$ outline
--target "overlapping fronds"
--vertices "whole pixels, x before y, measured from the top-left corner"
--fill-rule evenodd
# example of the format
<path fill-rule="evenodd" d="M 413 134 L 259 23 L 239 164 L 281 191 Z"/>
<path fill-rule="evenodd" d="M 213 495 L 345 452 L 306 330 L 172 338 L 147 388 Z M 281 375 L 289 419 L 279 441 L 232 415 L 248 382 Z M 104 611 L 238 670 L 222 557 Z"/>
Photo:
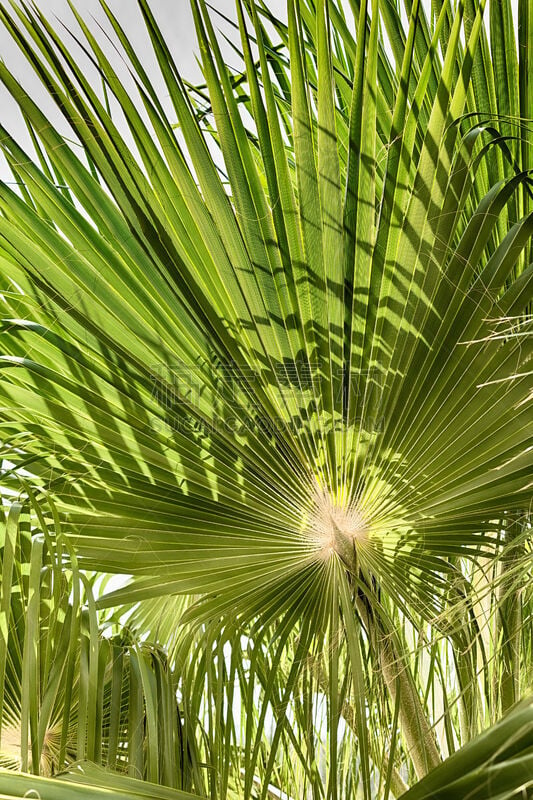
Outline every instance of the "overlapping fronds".
<path fill-rule="evenodd" d="M 138 641 L 126 631 L 117 632 L 110 626 L 103 627 L 97 618 L 92 583 L 78 568 L 76 557 L 60 531 L 51 547 L 51 527 L 41 506 L 34 506 L 42 525 L 36 530 L 30 530 L 30 516 L 21 503 L 13 502 L 7 511 L 0 550 L 1 587 L 0 597 L 0 767 L 52 777 L 74 762 L 87 759 L 95 764 L 170 787 L 189 788 L 195 781 L 202 790 L 205 782 L 195 761 L 194 746 L 187 743 L 186 721 L 177 703 L 174 678 L 162 650 Z M 6 788 L 0 779 L 0 792 Z"/>
<path fill-rule="evenodd" d="M 1 8 L 0 15 L 71 129 L 72 144 L 50 121 L 4 63 L 0 76 L 22 110 L 39 156 L 33 160 L 2 127 L 0 144 L 18 187 L 0 182 L 0 264 L 4 307 L 2 367 L 3 455 L 14 465 L 4 480 L 17 487 L 22 467 L 36 488 L 52 495 L 82 568 L 133 575 L 132 583 L 99 601 L 103 605 L 132 604 L 176 594 L 194 597 L 181 621 L 195 624 L 172 647 L 197 699 L 207 686 L 213 797 L 221 797 L 240 780 L 237 764 L 244 763 L 243 796 L 267 796 L 272 787 L 322 797 L 400 793 L 403 780 L 421 776 L 518 697 L 529 680 L 521 631 L 524 579 L 530 569 L 529 512 L 532 493 L 531 336 L 511 334 L 502 319 L 528 333 L 533 289 L 531 155 L 531 9 L 520 0 L 517 48 L 509 2 L 483 0 L 433 2 L 429 20 L 420 2 L 406 2 L 407 23 L 396 3 L 287 0 L 287 24 L 272 18 L 264 2 L 236 2 L 243 71 L 228 70 L 205 0 L 192 1 L 206 86 L 191 88 L 181 77 L 147 0 L 138 2 L 168 96 L 161 98 L 119 21 L 101 0 L 133 89 L 127 91 L 103 33 L 82 20 L 76 45 L 34 6 Z M 325 697 L 326 752 L 322 763 L 312 761 L 320 695 Z M 459 687 L 452 709 L 442 666 L 452 660 Z M 77 46 L 98 72 L 104 90 L 92 84 L 77 57 Z M 248 671 L 239 666 L 241 637 L 254 645 Z M 233 714 L 231 681 L 238 680 L 241 708 Z M 381 734 L 378 747 L 369 738 L 368 723 L 375 718 Z M 403 735 L 396 754 L 386 752 L 399 727 Z M 498 652 L 505 668 L 489 672 Z M 244 708 L 245 730 L 234 730 Z"/>
<path fill-rule="evenodd" d="M 521 703 L 503 719 L 486 732 L 472 741 L 435 770 L 404 795 L 405 800 L 454 800 L 460 796 L 479 800 L 486 797 L 506 799 L 531 796 L 532 788 L 531 762 L 533 757 L 531 750 L 533 729 L 532 702 L 528 700 Z"/>

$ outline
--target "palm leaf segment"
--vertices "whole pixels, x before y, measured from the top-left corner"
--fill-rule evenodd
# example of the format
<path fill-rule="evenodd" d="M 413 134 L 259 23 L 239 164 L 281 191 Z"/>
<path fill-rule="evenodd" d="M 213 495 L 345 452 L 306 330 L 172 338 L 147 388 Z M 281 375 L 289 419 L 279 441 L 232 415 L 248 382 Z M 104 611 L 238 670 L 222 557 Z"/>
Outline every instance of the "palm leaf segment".
<path fill-rule="evenodd" d="M 379 639 L 390 632 L 387 602 L 434 619 L 460 584 L 459 560 L 492 553 L 507 510 L 521 517 L 531 498 L 531 340 L 526 312 L 532 296 L 530 150 L 527 50 L 516 57 L 504 93 L 494 90 L 509 27 L 495 19 L 506 3 L 491 6 L 491 45 L 481 21 L 485 2 L 438 3 L 431 25 L 415 1 L 406 28 L 390 3 L 354 4 L 350 18 L 337 3 L 288 2 L 288 25 L 276 25 L 282 48 L 271 44 L 263 4 L 236 4 L 245 70 L 241 77 L 227 70 L 204 1 L 192 2 L 209 100 L 183 83 L 147 2 L 139 2 L 166 87 L 170 108 L 164 106 L 117 19 L 104 7 L 129 68 L 136 99 L 127 92 L 98 40 L 80 18 L 86 53 L 104 81 L 101 98 L 68 48 L 38 9 L 0 13 L 57 104 L 82 148 L 69 145 L 2 63 L 0 75 L 25 115 L 41 163 L 39 168 L 3 129 L 2 147 L 20 189 L 1 184 L 3 293 L 6 304 L 3 395 L 5 455 L 56 498 L 84 566 L 133 574 L 136 581 L 107 602 L 174 593 L 199 593 L 195 619 L 259 619 L 263 628 L 281 618 L 280 639 L 300 624 L 296 664 L 318 632 L 344 625 L 353 675 L 360 673 L 360 624 Z M 110 111 L 119 106 L 128 128 L 127 144 Z M 392 43 L 393 58 L 387 53 L 382 28 Z M 297 679 L 291 670 L 285 700 Z M 395 661 L 383 648 L 382 664 Z"/>
<path fill-rule="evenodd" d="M 81 574 L 68 542 L 59 529 L 55 508 L 37 504 L 30 490 L 31 503 L 41 525 L 32 531 L 30 520 L 21 503 L 12 503 L 3 524 L 0 558 L 0 772 L 6 769 L 52 777 L 77 761 L 89 760 L 116 775 L 124 773 L 176 789 L 190 789 L 193 783 L 204 789 L 196 749 L 189 739 L 187 714 L 177 705 L 175 679 L 161 649 L 135 639 L 130 631 L 100 624 L 94 602 L 95 577 Z M 0 775 L 1 792 L 25 786 L 23 793 L 31 790 L 32 782 Z M 46 516 L 55 517 L 55 539 L 52 543 Z M 185 795 L 169 790 L 163 795 L 177 800 Z M 125 790 L 132 787 L 116 778 Z"/>

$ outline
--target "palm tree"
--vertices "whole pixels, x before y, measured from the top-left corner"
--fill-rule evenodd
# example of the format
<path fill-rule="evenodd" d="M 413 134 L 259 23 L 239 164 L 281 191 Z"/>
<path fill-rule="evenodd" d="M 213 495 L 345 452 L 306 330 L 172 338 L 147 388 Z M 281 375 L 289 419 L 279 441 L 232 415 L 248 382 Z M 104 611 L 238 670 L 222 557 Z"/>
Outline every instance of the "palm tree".
<path fill-rule="evenodd" d="M 63 135 L 2 62 L 0 76 L 28 123 L 34 157 L 2 127 L 0 144 L 13 178 L 0 184 L 0 265 L 4 306 L 2 380 L 4 484 L 27 519 L 21 545 L 15 546 L 19 521 L 8 523 L 3 553 L 1 696 L 20 746 L 20 768 L 76 781 L 0 773 L 0 790 L 8 797 L 33 789 L 43 797 L 74 796 L 162 796 L 341 798 L 398 797 L 418 780 L 405 798 L 530 796 L 533 783 L 531 702 L 513 707 L 531 686 L 531 298 L 532 30 L 530 3 L 519 0 L 516 42 L 510 0 L 492 0 L 484 22 L 485 0 L 435 0 L 429 16 L 419 1 L 287 0 L 287 23 L 274 17 L 263 0 L 236 0 L 239 68 L 228 68 L 206 2 L 191 0 L 206 84 L 193 86 L 182 79 L 147 0 L 138 2 L 168 96 L 161 97 L 118 19 L 100 0 L 128 74 L 120 75 L 104 34 L 73 10 L 81 30 L 77 39 L 53 26 L 35 5 L 0 9 L 1 18 L 71 130 Z M 132 577 L 115 590 L 104 590 L 111 572 Z M 54 720 L 60 750 L 50 748 L 50 720 Z M 91 80 L 80 60 L 82 52 L 101 84 Z"/>

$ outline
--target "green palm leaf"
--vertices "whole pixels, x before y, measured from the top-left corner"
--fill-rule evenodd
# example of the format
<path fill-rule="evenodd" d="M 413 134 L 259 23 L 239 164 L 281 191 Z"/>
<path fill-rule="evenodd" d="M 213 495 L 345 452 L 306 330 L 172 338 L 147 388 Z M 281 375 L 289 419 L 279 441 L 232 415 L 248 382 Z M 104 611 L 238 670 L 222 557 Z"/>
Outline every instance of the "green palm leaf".
<path fill-rule="evenodd" d="M 57 780 L 27 775 L 16 774 L 0 771 L 0 789 L 2 798 L 19 798 L 31 796 L 27 793 L 34 793 L 44 800 L 60 800 L 68 798 L 72 800 L 103 800 L 108 797 L 117 800 L 135 800 L 135 798 L 148 798 L 155 800 L 191 800 L 200 796 L 114 774 L 90 764 L 81 763 Z"/>
<path fill-rule="evenodd" d="M 99 626 L 93 595 L 95 581 L 80 573 L 75 556 L 56 526 L 55 546 L 51 548 L 51 529 L 44 507 L 34 506 L 41 528 L 30 530 L 29 516 L 22 503 L 13 503 L 8 510 L 0 556 L 2 579 L 0 594 L 1 617 L 0 662 L 0 766 L 51 777 L 76 760 L 89 759 L 95 764 L 175 788 L 188 786 L 198 778 L 191 764 L 195 752 L 190 753 L 183 730 L 184 721 L 177 706 L 174 679 L 161 648 L 139 643 L 128 631 L 117 633 L 117 625 Z"/>
<path fill-rule="evenodd" d="M 264 3 L 236 2 L 244 72 L 233 74 L 225 64 L 205 0 L 192 0 L 206 87 L 190 88 L 182 79 L 147 0 L 138 1 L 170 102 L 163 105 L 118 20 L 102 1 L 136 88 L 131 97 L 97 37 L 78 15 L 85 49 L 103 80 L 105 97 L 91 85 L 72 51 L 37 8 L 0 9 L 1 17 L 71 128 L 75 147 L 51 123 L 4 63 L 0 77 L 21 108 L 42 157 L 40 167 L 3 128 L 1 147 L 21 191 L 0 183 L 0 264 L 4 302 L 3 455 L 13 464 L 5 483 L 14 488 L 24 467 L 38 492 L 51 494 L 82 569 L 132 574 L 132 582 L 98 600 L 100 608 L 180 594 L 198 598 L 180 619 L 186 627 L 173 652 L 197 720 L 208 697 L 207 750 L 214 761 L 211 796 L 225 796 L 243 758 L 245 796 L 295 783 L 316 797 L 372 791 L 372 765 L 384 760 L 366 733 L 372 714 L 386 741 L 402 728 L 400 763 L 421 777 L 455 747 L 458 728 L 465 740 L 494 715 L 481 704 L 476 670 L 502 647 L 510 673 L 482 691 L 502 711 L 517 698 L 523 645 L 517 633 L 516 599 L 529 564 L 527 516 L 531 498 L 531 345 L 529 311 L 533 292 L 528 57 L 516 52 L 508 2 L 490 4 L 490 38 L 483 24 L 484 0 L 435 3 L 430 21 L 419 3 L 407 3 L 407 27 L 396 4 L 288 0 L 288 25 L 272 18 Z M 498 588 L 475 585 L 510 538 L 513 550 L 490 613 L 495 619 L 507 602 L 513 610 L 512 632 L 496 624 L 487 634 L 482 617 Z M 314 761 L 317 672 L 326 675 L 327 779 Z M 434 673 L 446 662 L 446 642 L 448 636 L 461 688 L 449 707 L 448 687 Z M 147 778 L 159 781 L 155 715 L 147 732 Z M 391 752 L 378 791 L 403 783 Z M 238 683 L 243 729 L 238 736 L 227 690 Z M 248 674 L 239 667 L 243 634 L 255 644 Z M 428 666 L 419 654 L 428 624 L 434 637 Z M 529 41 L 527 5 L 520 4 L 520 42 Z M 141 658 L 137 672 L 148 702 L 150 684 Z M 352 726 L 350 737 L 337 736 L 341 718 Z M 293 699 L 307 696 L 309 709 L 299 714 Z M 456 704 L 475 719 L 470 726 L 457 716 Z M 432 693 L 438 683 L 443 710 L 440 716 Z"/>
<path fill-rule="evenodd" d="M 532 792 L 531 769 L 532 720 L 531 715 L 531 699 L 520 704 L 497 724 L 461 749 L 404 795 L 405 800 L 421 800 L 428 797 L 437 800 L 460 797 L 483 798 L 488 797 L 493 798 L 530 797 Z"/>

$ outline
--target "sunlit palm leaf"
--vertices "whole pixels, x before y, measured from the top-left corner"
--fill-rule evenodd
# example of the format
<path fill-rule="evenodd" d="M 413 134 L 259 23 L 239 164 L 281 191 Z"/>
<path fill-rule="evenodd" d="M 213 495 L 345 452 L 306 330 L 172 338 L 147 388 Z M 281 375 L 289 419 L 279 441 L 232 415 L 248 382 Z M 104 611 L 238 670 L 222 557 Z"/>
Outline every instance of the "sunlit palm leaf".
<path fill-rule="evenodd" d="M 433 728 L 438 716 L 408 655 L 411 632 L 429 622 L 455 644 L 459 674 L 466 664 L 460 633 L 477 638 L 468 578 L 482 559 L 492 557 L 517 525 L 522 546 L 531 493 L 531 337 L 493 336 L 498 319 L 525 321 L 533 290 L 529 123 L 521 120 L 517 142 L 509 116 L 532 106 L 524 55 L 508 55 L 512 66 L 502 66 L 503 50 L 514 47 L 507 2 L 491 9 L 490 49 L 482 18 L 485 2 L 437 3 L 430 23 L 418 3 L 410 4 L 407 28 L 393 3 L 352 4 L 350 16 L 337 4 L 288 1 L 288 25 L 274 24 L 285 49 L 274 48 L 263 27 L 264 4 L 236 3 L 245 68 L 242 81 L 227 70 L 204 1 L 192 2 L 212 118 L 197 114 L 196 93 L 183 82 L 146 0 L 139 2 L 173 110 L 164 108 L 117 19 L 106 9 L 137 87 L 132 99 L 94 35 L 80 18 L 86 49 L 119 107 L 135 144 L 135 155 L 69 47 L 36 9 L 0 14 L 60 108 L 82 149 L 70 147 L 2 63 L 0 76 L 20 106 L 44 154 L 46 168 L 38 168 L 4 130 L 1 145 L 22 191 L 0 184 L 6 377 L 1 386 L 5 456 L 54 496 L 84 567 L 131 574 L 135 581 L 102 601 L 111 606 L 175 593 L 201 595 L 184 619 L 204 624 L 202 668 L 193 681 L 206 680 L 214 701 L 209 729 L 220 766 L 211 788 L 222 796 L 230 778 L 224 762 L 235 743 L 230 724 L 218 734 L 225 694 L 220 650 L 216 670 L 206 655 L 230 642 L 235 676 L 240 632 L 266 637 L 275 654 L 263 673 L 261 710 L 244 731 L 245 794 L 251 793 L 259 763 L 262 796 L 287 778 L 277 759 L 290 739 L 304 771 L 303 785 L 323 791 L 288 723 L 288 709 L 310 674 L 307 660 L 326 650 L 329 793 L 335 797 L 337 766 L 344 756 L 334 731 L 348 700 L 357 748 L 347 755 L 346 788 L 358 780 L 369 797 L 372 753 L 366 730 L 371 700 L 389 693 L 381 724 L 402 726 L 406 753 L 420 776 L 441 759 Z M 240 676 L 249 714 L 254 704 L 254 677 Z M 475 693 L 475 659 L 460 694 Z M 276 723 L 265 751 L 264 726 L 274 707 Z M 522 42 L 529 11 L 520 4 Z M 502 684 L 502 708 L 514 697 Z M 394 44 L 390 59 L 380 26 Z M 494 91 L 503 69 L 507 90 Z M 513 561 L 523 572 L 524 547 Z M 393 758 L 384 783 L 393 781 Z"/>
<path fill-rule="evenodd" d="M 17 775 L 0 770 L 0 797 L 5 798 L 20 798 L 35 795 L 44 800 L 103 800 L 108 797 L 112 800 L 135 800 L 135 798 L 146 798 L 152 800 L 191 800 L 200 796 L 114 774 L 97 766 L 82 763 L 56 780 L 27 775 Z"/>

